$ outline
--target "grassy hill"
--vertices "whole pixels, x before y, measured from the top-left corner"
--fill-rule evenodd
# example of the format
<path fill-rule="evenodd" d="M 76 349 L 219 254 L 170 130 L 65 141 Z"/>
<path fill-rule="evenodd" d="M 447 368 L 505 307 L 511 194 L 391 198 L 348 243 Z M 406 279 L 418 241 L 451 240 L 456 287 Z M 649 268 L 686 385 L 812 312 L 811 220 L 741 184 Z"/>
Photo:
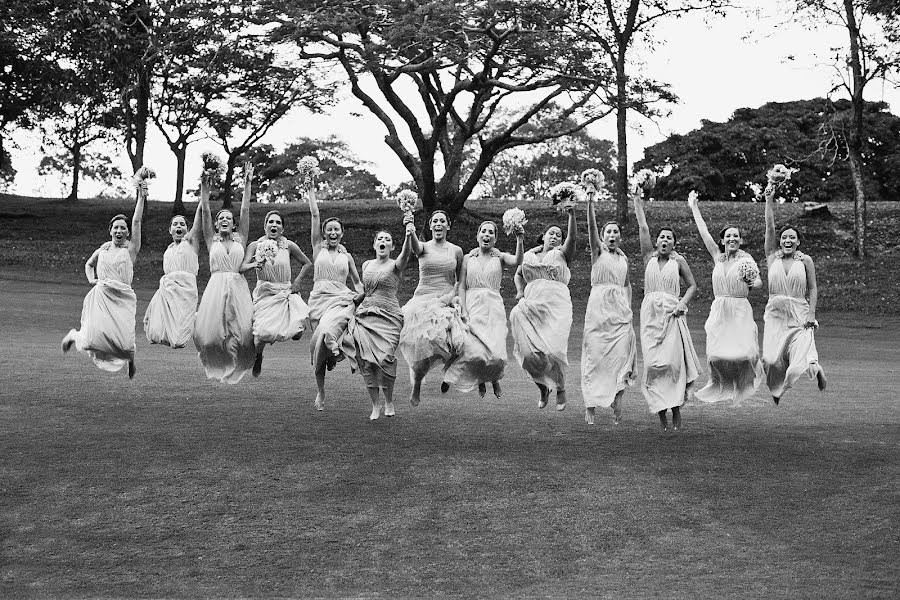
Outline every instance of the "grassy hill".
<path fill-rule="evenodd" d="M 795 222 L 805 236 L 802 248 L 816 260 L 822 314 L 847 311 L 876 315 L 900 315 L 900 289 L 895 262 L 900 255 L 896 233 L 900 224 L 900 203 L 876 203 L 869 206 L 869 258 L 862 262 L 853 257 L 852 204 L 834 202 L 830 208 L 836 219 L 828 221 L 802 219 L 802 206 L 786 205 L 778 207 L 777 224 Z M 11 278 L 51 281 L 84 281 L 83 264 L 95 248 L 108 239 L 107 220 L 117 212 L 132 213 L 132 200 L 84 200 L 74 203 L 63 200 L 0 195 L 0 275 Z M 692 312 L 694 316 L 705 315 L 712 298 L 710 278 L 713 265 L 696 230 L 686 203 L 652 203 L 647 207 L 651 230 L 664 223 L 676 227 L 679 251 L 687 257 L 700 286 Z M 322 215 L 340 215 L 346 226 L 345 244 L 359 265 L 372 255 L 371 240 L 376 230 L 387 226 L 398 237 L 402 230 L 399 210 L 380 200 L 322 204 Z M 145 215 L 143 248 L 135 266 L 135 289 L 150 291 L 156 288 L 162 269 L 162 254 L 171 240 L 167 231 L 172 204 L 150 201 Z M 711 230 L 716 231 L 726 223 L 739 223 L 746 231 L 746 249 L 762 263 L 764 225 L 762 204 L 703 202 L 702 208 Z M 590 290 L 586 221 L 583 213 L 579 215 L 578 255 L 574 263 L 571 287 L 577 314 L 582 313 Z M 285 216 L 287 236 L 309 251 L 309 216 L 306 204 L 278 205 Z M 631 274 L 635 287 L 635 309 L 639 306 L 643 281 L 636 224 L 633 219 L 623 227 L 624 250 L 632 259 Z M 521 204 L 529 218 L 528 243 L 537 243 L 537 236 L 550 223 L 563 223 L 563 219 L 547 204 Z M 467 250 L 474 246 L 478 219 L 470 216 L 454 223 L 449 238 Z M 511 204 L 493 201 L 472 201 L 468 207 L 475 215 L 498 219 Z M 262 219 L 272 205 L 252 204 L 251 237 L 262 235 Z M 401 293 L 401 302 L 411 295 L 417 282 L 416 265 L 411 263 Z M 502 291 L 510 308 L 515 289 L 508 273 Z M 750 294 L 758 315 L 767 298 L 764 291 Z M 205 252 L 201 259 L 201 289 L 209 275 Z M 613 215 L 612 205 L 600 205 L 598 221 Z M 502 235 L 498 246 L 511 251 L 513 240 Z M 192 215 L 195 203 L 186 205 Z M 419 215 L 420 228 L 425 216 Z"/>

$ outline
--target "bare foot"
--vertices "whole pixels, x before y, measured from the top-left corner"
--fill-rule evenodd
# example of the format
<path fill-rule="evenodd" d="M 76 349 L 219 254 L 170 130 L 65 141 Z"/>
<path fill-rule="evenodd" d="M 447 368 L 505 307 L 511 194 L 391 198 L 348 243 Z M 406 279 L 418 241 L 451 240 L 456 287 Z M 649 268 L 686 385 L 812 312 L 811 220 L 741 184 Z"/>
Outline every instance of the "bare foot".
<path fill-rule="evenodd" d="M 419 380 L 414 382 L 411 392 L 410 398 L 410 402 L 411 406 L 418 406 L 420 402 L 421 384 L 421 380 Z"/>
<path fill-rule="evenodd" d="M 492 381 L 492 387 L 495 397 L 499 399 L 501 397 L 502 391 L 499 381 Z"/>
<path fill-rule="evenodd" d="M 546 407 L 549 401 L 549 391 L 544 385 L 539 385 L 540 396 L 538 404 L 538 408 L 542 409 Z"/>
<path fill-rule="evenodd" d="M 256 355 L 256 359 L 253 366 L 252 371 L 252 376 L 257 377 L 260 375 L 262 366 L 263 359 L 263 355 L 261 352 Z"/>
<path fill-rule="evenodd" d="M 621 414 L 621 396 L 617 396 L 614 401 L 612 406 L 614 419 L 614 424 L 619 425 L 622 419 Z"/>
<path fill-rule="evenodd" d="M 826 391 L 827 381 L 824 370 L 820 365 L 816 377 L 819 391 Z"/>
<path fill-rule="evenodd" d="M 585 420 L 586 424 L 590 425 L 594 425 L 594 419 L 595 411 L 593 407 L 585 408 Z"/>
<path fill-rule="evenodd" d="M 385 408 L 384 413 L 386 417 L 391 417 L 395 416 L 395 407 L 393 402 L 386 402 L 385 404 Z"/>
<path fill-rule="evenodd" d="M 565 409 L 567 399 L 565 390 L 557 390 L 556 405 L 556 410 L 561 411 Z"/>
<path fill-rule="evenodd" d="M 73 331 L 75 330 L 71 330 L 66 335 L 62 341 L 61 345 L 61 349 L 63 353 L 67 353 L 71 348 L 74 343 L 74 338 Z"/>
<path fill-rule="evenodd" d="M 323 411 L 324 409 L 324 397 L 323 397 L 319 394 L 318 393 L 314 401 L 314 406 L 317 411 Z"/>
<path fill-rule="evenodd" d="M 479 395 L 483 398 L 485 396 L 486 392 L 486 387 L 485 383 L 479 383 L 478 386 L 478 391 Z"/>
<path fill-rule="evenodd" d="M 128 362 L 128 375 L 129 379 L 133 379 L 136 373 L 136 367 L 134 362 L 133 360 Z"/>
<path fill-rule="evenodd" d="M 679 407 L 675 407 L 672 411 L 673 417 L 673 430 L 677 431 L 681 430 L 682 426 L 681 416 Z"/>
<path fill-rule="evenodd" d="M 370 420 L 378 420 L 380 415 L 380 406 L 376 404 L 374 405 L 373 405 L 371 413 L 369 417 Z"/>

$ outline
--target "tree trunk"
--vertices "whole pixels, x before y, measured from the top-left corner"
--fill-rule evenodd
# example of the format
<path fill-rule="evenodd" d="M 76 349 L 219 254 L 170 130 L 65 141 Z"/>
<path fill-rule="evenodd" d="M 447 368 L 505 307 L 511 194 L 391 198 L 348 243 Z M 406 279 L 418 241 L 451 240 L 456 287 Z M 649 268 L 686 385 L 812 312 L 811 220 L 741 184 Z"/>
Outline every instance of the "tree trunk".
<path fill-rule="evenodd" d="M 625 72 L 624 51 L 620 49 L 619 58 L 616 64 L 616 80 L 617 86 L 616 109 L 617 133 L 617 145 L 616 194 L 616 218 L 621 225 L 628 222 L 628 165 L 627 142 L 627 112 L 628 108 L 627 87 L 627 76 Z"/>
<path fill-rule="evenodd" d="M 228 153 L 225 176 L 222 189 L 220 194 L 222 201 L 222 208 L 231 209 L 235 198 L 235 192 L 232 188 L 234 177 L 235 167 L 237 160 L 241 152 Z"/>
<path fill-rule="evenodd" d="M 78 198 L 78 192 L 79 180 L 82 158 L 82 146 L 79 144 L 75 144 L 72 149 L 72 185 L 68 200 L 72 202 L 77 202 Z"/>
<path fill-rule="evenodd" d="M 854 207 L 856 246 L 855 250 L 857 258 L 866 258 L 866 202 L 863 183 L 863 172 L 862 149 L 864 137 L 864 130 L 863 111 L 864 107 L 863 90 L 865 83 L 862 72 L 859 42 L 860 34 L 854 11 L 854 0 L 844 0 L 846 23 L 850 37 L 850 63 L 852 74 L 852 89 L 851 100 L 853 117 L 850 138 L 848 144 L 848 155 L 854 187 Z"/>
<path fill-rule="evenodd" d="M 185 210 L 182 196 L 183 195 L 186 155 L 186 145 L 180 145 L 173 148 L 173 153 L 175 154 L 177 163 L 176 182 L 176 187 L 172 214 L 184 214 Z"/>
<path fill-rule="evenodd" d="M 857 149 L 851 146 L 848 152 L 848 160 L 850 167 L 854 189 L 854 227 L 856 240 L 855 241 L 855 253 L 858 258 L 866 258 L 866 201 L 863 182 L 863 178 L 862 159 Z"/>
<path fill-rule="evenodd" d="M 134 96 L 127 94 L 123 96 L 124 111 L 132 111 L 130 100 L 135 99 L 135 106 L 133 114 L 133 140 L 126 140 L 126 146 L 134 173 L 143 166 L 147 129 L 147 124 L 149 119 L 150 79 L 149 67 L 142 64 L 137 69 L 138 80 Z"/>

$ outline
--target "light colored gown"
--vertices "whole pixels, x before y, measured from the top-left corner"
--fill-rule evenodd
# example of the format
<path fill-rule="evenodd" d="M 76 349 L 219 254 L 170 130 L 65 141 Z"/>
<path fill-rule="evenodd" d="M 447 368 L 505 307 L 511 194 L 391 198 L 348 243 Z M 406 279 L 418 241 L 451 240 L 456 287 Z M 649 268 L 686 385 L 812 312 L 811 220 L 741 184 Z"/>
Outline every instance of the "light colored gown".
<path fill-rule="evenodd" d="M 144 328 L 147 339 L 152 344 L 161 344 L 176 348 L 183 348 L 191 341 L 198 302 L 197 276 L 199 268 L 199 257 L 189 242 L 183 240 L 178 243 L 172 242 L 165 251 L 163 259 L 164 274 L 160 279 L 159 288 L 150 301 L 144 317 Z"/>
<path fill-rule="evenodd" d="M 356 308 L 354 302 L 355 292 L 347 287 L 346 282 L 349 272 L 349 256 L 343 249 L 333 253 L 324 247 L 318 252 L 314 264 L 314 285 L 309 297 L 309 318 L 315 328 L 310 343 L 312 364 L 317 370 L 333 353 L 324 343 L 325 335 L 332 337 L 337 344 L 345 332 L 348 323 Z"/>
<path fill-rule="evenodd" d="M 291 270 L 290 255 L 285 238 L 278 239 L 279 249 L 274 261 L 267 261 L 256 270 L 257 284 L 253 291 L 253 334 L 257 345 L 285 341 L 304 331 L 305 321 L 309 314 L 309 308 L 300 295 L 291 293 Z M 265 241 L 268 237 L 262 237 L 259 241 Z"/>
<path fill-rule="evenodd" d="M 392 264 L 388 269 L 380 269 L 373 267 L 374 261 L 370 261 L 363 269 L 362 279 L 366 296 L 348 323 L 347 331 L 342 340 L 343 351 L 349 360 L 353 371 L 360 370 L 368 388 L 382 388 L 396 379 L 396 353 L 403 324 L 403 314 L 397 299 L 397 295 L 400 279 Z"/>
<path fill-rule="evenodd" d="M 88 353 L 98 368 L 108 371 L 118 371 L 134 358 L 136 347 L 135 333 L 136 315 L 136 296 L 131 286 L 133 275 L 133 265 L 127 247 L 118 248 L 110 241 L 101 246 L 96 267 L 97 281 L 84 298 L 79 330 L 70 330 L 76 349 Z"/>
<path fill-rule="evenodd" d="M 644 364 L 643 380 L 641 388 L 651 414 L 683 405 L 687 388 L 697 379 L 702 369 L 702 364 L 695 350 L 685 316 L 674 317 L 671 313 L 678 303 L 681 294 L 679 268 L 677 254 L 673 252 L 661 268 L 655 252 L 646 265 L 644 284 L 645 288 L 640 317 L 641 344 Z"/>
<path fill-rule="evenodd" d="M 740 260 L 733 261 L 726 270 L 725 262 L 717 259 L 712 275 L 713 290 L 715 298 L 710 308 L 710 313 L 705 325 L 707 340 L 706 351 L 709 370 L 709 380 L 705 387 L 695 392 L 695 397 L 701 401 L 710 403 L 730 400 L 736 406 L 745 399 L 753 395 L 762 381 L 763 372 L 760 357 L 757 326 L 753 318 L 752 308 L 748 300 L 749 286 L 741 277 L 739 266 Z"/>
<path fill-rule="evenodd" d="M 465 302 L 468 313 L 468 332 L 463 338 L 459 352 L 446 367 L 443 380 L 464 392 L 474 389 L 478 384 L 496 381 L 503 377 L 507 356 L 506 341 L 508 332 L 505 307 L 499 291 L 502 277 L 502 265 L 499 252 L 495 251 L 493 255 L 485 259 L 470 255 L 467 265 Z"/>
<path fill-rule="evenodd" d="M 531 376 L 535 383 L 545 386 L 551 391 L 565 389 L 566 371 L 568 367 L 567 350 L 573 315 L 572 305 L 568 284 L 571 274 L 564 255 L 559 247 L 547 251 L 540 260 L 533 251 L 526 251 L 521 268 L 521 275 L 526 283 L 524 295 L 510 313 L 510 326 L 514 342 L 514 354 L 525 371 Z"/>
<path fill-rule="evenodd" d="M 633 315 L 625 285 L 628 265 L 625 255 L 603 251 L 592 266 L 591 273 L 592 288 L 586 311 L 582 348 L 581 383 L 585 407 L 611 407 L 618 392 L 633 384 L 636 359 L 636 338 L 633 326 Z"/>
<path fill-rule="evenodd" d="M 237 384 L 254 365 L 256 353 L 252 330 L 253 305 L 247 281 L 239 272 L 244 256 L 244 246 L 237 241 L 230 241 L 226 244 L 217 239 L 210 247 L 209 255 L 211 276 L 203 294 L 196 317 L 193 339 L 208 378 L 231 384 Z M 232 240 L 240 240 L 238 234 L 233 234 Z"/>
<path fill-rule="evenodd" d="M 783 260 L 777 257 L 769 268 L 768 279 L 770 296 L 764 313 L 763 364 L 768 386 L 773 396 L 780 398 L 797 380 L 802 374 L 807 373 L 810 379 L 814 379 L 818 371 L 818 356 L 814 336 L 814 329 L 805 329 L 810 306 L 806 299 L 807 285 L 806 272 L 801 253 L 797 251 L 789 271 L 785 272 Z"/>
<path fill-rule="evenodd" d="M 418 257 L 419 267 L 419 282 L 413 296 L 402 308 L 404 321 L 400 337 L 399 347 L 409 365 L 438 356 L 446 362 L 457 353 L 465 334 L 465 327 L 461 320 L 458 310 L 443 303 L 439 298 L 451 292 L 456 282 L 456 259 L 452 246 L 446 245 L 442 254 L 441 249 L 431 248 L 430 251 Z"/>

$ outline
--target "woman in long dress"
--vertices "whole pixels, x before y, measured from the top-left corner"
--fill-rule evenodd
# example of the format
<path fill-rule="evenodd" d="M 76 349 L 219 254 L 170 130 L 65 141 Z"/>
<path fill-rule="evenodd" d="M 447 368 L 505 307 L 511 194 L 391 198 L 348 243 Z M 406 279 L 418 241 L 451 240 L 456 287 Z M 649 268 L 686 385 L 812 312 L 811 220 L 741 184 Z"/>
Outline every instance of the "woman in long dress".
<path fill-rule="evenodd" d="M 253 291 L 253 334 L 257 353 L 251 374 L 257 378 L 261 372 L 265 345 L 290 339 L 299 340 L 305 327 L 305 323 L 310 309 L 296 290 L 300 280 L 311 267 L 311 262 L 297 244 L 283 236 L 284 226 L 283 217 L 279 211 L 274 210 L 267 213 L 264 220 L 264 235 L 247 246 L 242 270 L 256 268 L 257 283 Z M 291 258 L 302 264 L 294 285 L 291 278 Z"/>
<path fill-rule="evenodd" d="M 344 232 L 342 222 L 336 217 L 331 217 L 321 222 L 315 191 L 315 182 L 308 185 L 308 199 L 311 217 L 311 242 L 314 271 L 314 285 L 309 297 L 310 321 L 314 330 L 311 339 L 311 359 L 316 378 L 317 390 L 314 406 L 319 411 L 324 410 L 325 394 L 325 372 L 334 368 L 337 361 L 343 358 L 340 341 L 355 310 L 356 306 L 362 299 L 362 287 L 353 258 L 345 249 L 341 243 Z M 346 282 L 348 274 L 356 291 L 347 287 Z"/>
<path fill-rule="evenodd" d="M 775 186 L 770 184 L 765 193 L 766 200 L 765 213 L 766 223 L 765 242 L 768 270 L 769 298 L 764 312 L 763 365 L 769 389 L 776 404 L 788 388 L 792 386 L 802 374 L 806 373 L 810 379 L 816 378 L 820 391 L 825 391 L 826 381 L 824 371 L 818 361 L 814 332 L 818 325 L 816 320 L 817 292 L 816 274 L 812 258 L 798 249 L 801 241 L 799 231 L 793 226 L 784 227 L 776 238 L 774 204 Z"/>
<path fill-rule="evenodd" d="M 508 332 L 505 307 L 500 292 L 503 267 L 517 267 L 522 263 L 524 252 L 524 232 L 520 225 L 516 233 L 516 254 L 496 250 L 497 226 L 493 221 L 485 221 L 480 225 L 477 237 L 479 245 L 464 257 L 460 278 L 459 297 L 462 317 L 468 329 L 457 354 L 448 365 L 444 374 L 444 383 L 465 392 L 477 388 L 482 398 L 486 392 L 486 383 L 490 381 L 496 398 L 502 396 L 499 380 L 503 377 L 507 358 L 506 341 Z"/>
<path fill-rule="evenodd" d="M 244 187 L 239 220 L 236 227 L 233 214 L 228 208 L 217 211 L 214 225 L 209 206 L 209 178 L 205 176 L 201 179 L 201 202 L 203 213 L 203 230 L 209 254 L 211 276 L 202 296 L 196 317 L 193 339 L 208 378 L 231 384 L 237 384 L 253 366 L 256 354 L 252 328 L 253 305 L 247 281 L 240 272 L 245 253 L 245 244 L 249 231 L 249 206 L 251 193 L 252 165 L 248 162 L 244 168 Z"/>
<path fill-rule="evenodd" d="M 383 230 L 376 233 L 373 243 L 376 258 L 362 263 L 362 280 L 365 296 L 348 323 L 347 331 L 342 340 L 343 350 L 351 365 L 352 370 L 361 372 L 372 403 L 371 420 L 377 420 L 382 410 L 387 417 L 394 417 L 393 391 L 396 375 L 396 353 L 403 324 L 403 314 L 397 299 L 397 291 L 411 251 L 410 238 L 414 228 L 413 223 L 407 223 L 404 244 L 396 260 L 389 257 L 393 247 L 393 239 L 390 233 Z M 384 396 L 384 405 L 380 404 L 380 390 Z"/>
<path fill-rule="evenodd" d="M 538 407 L 542 409 L 547 405 L 551 393 L 556 390 L 556 410 L 564 410 L 566 403 L 566 381 L 568 341 L 573 318 L 572 305 L 568 284 L 571 276 L 569 265 L 576 251 L 577 225 L 573 203 L 566 206 L 568 226 L 565 238 L 560 227 L 552 225 L 543 233 L 541 245 L 525 252 L 522 263 L 515 273 L 518 302 L 510 314 L 510 326 L 514 342 L 514 354 L 522 367 L 534 381 L 540 392 Z"/>
<path fill-rule="evenodd" d="M 614 221 L 608 221 L 598 231 L 594 204 L 595 190 L 588 190 L 587 199 L 588 224 L 591 256 L 591 291 L 586 310 L 582 348 L 581 383 L 585 409 L 585 422 L 590 425 L 594 424 L 595 409 L 599 407 L 612 408 L 615 424 L 621 423 L 621 401 L 626 387 L 633 384 L 636 361 L 636 342 L 631 305 L 632 289 L 627 258 L 619 246 L 621 237 L 619 225 Z"/>
<path fill-rule="evenodd" d="M 146 337 L 151 344 L 162 344 L 175 349 L 184 347 L 191 341 L 198 302 L 197 276 L 199 268 L 199 259 L 202 213 L 202 207 L 199 202 L 192 226 L 189 230 L 184 215 L 174 215 L 170 221 L 169 232 L 173 240 L 164 252 L 163 263 L 164 274 L 160 279 L 159 288 L 150 301 L 144 316 L 144 328 Z"/>
<path fill-rule="evenodd" d="M 412 252 L 418 257 L 419 269 L 419 281 L 413 296 L 403 307 L 404 322 L 400 337 L 399 348 L 409 366 L 411 387 L 410 404 L 415 407 L 420 403 L 422 381 L 432 366 L 438 362 L 447 363 L 457 352 L 463 336 L 464 327 L 459 310 L 458 291 L 463 255 L 461 248 L 447 240 L 447 234 L 452 224 L 445 211 L 437 210 L 431 216 L 428 223 L 433 239 L 421 243 L 414 231 L 410 238 Z M 446 391 L 450 386 L 442 386 L 442 391 Z"/>
<path fill-rule="evenodd" d="M 72 329 L 66 334 L 61 345 L 63 352 L 68 352 L 74 344 L 78 351 L 86 352 L 100 369 L 113 372 L 121 370 L 127 363 L 129 378 L 133 378 L 136 372 L 135 361 L 136 341 L 135 336 L 136 314 L 136 296 L 131 286 L 133 275 L 133 265 L 141 246 L 141 223 L 147 193 L 146 184 L 138 184 L 136 194 L 136 204 L 129 231 L 128 221 L 125 215 L 119 214 L 112 218 L 109 224 L 110 240 L 94 251 L 85 264 L 85 275 L 92 288 L 84 298 L 79 330 Z"/>
<path fill-rule="evenodd" d="M 650 411 L 657 414 L 664 432 L 668 430 L 667 410 L 671 410 L 673 430 L 679 431 L 681 427 L 680 408 L 686 400 L 688 389 L 699 376 L 702 366 L 694 347 L 685 317 L 689 303 L 696 291 L 695 279 L 687 262 L 675 249 L 676 237 L 673 229 L 665 226 L 658 230 L 655 247 L 652 243 L 643 205 L 642 192 L 639 188 L 634 198 L 635 212 L 639 228 L 641 250 L 645 264 L 644 293 L 640 316 L 640 333 L 644 368 L 641 388 Z M 681 292 L 682 280 L 687 288 L 682 297 Z"/>
<path fill-rule="evenodd" d="M 762 283 L 755 262 L 749 254 L 740 249 L 743 241 L 740 229 L 729 224 L 720 231 L 720 244 L 713 239 L 700 212 L 696 195 L 692 193 L 688 201 L 699 232 L 709 253 L 715 262 L 712 278 L 714 297 L 705 326 L 707 340 L 706 349 L 709 377 L 707 385 L 694 393 L 696 399 L 708 403 L 730 401 L 736 406 L 745 399 L 753 395 L 761 383 L 763 374 L 758 341 L 758 330 L 752 314 L 752 307 L 747 299 L 750 289 L 761 287 Z"/>

